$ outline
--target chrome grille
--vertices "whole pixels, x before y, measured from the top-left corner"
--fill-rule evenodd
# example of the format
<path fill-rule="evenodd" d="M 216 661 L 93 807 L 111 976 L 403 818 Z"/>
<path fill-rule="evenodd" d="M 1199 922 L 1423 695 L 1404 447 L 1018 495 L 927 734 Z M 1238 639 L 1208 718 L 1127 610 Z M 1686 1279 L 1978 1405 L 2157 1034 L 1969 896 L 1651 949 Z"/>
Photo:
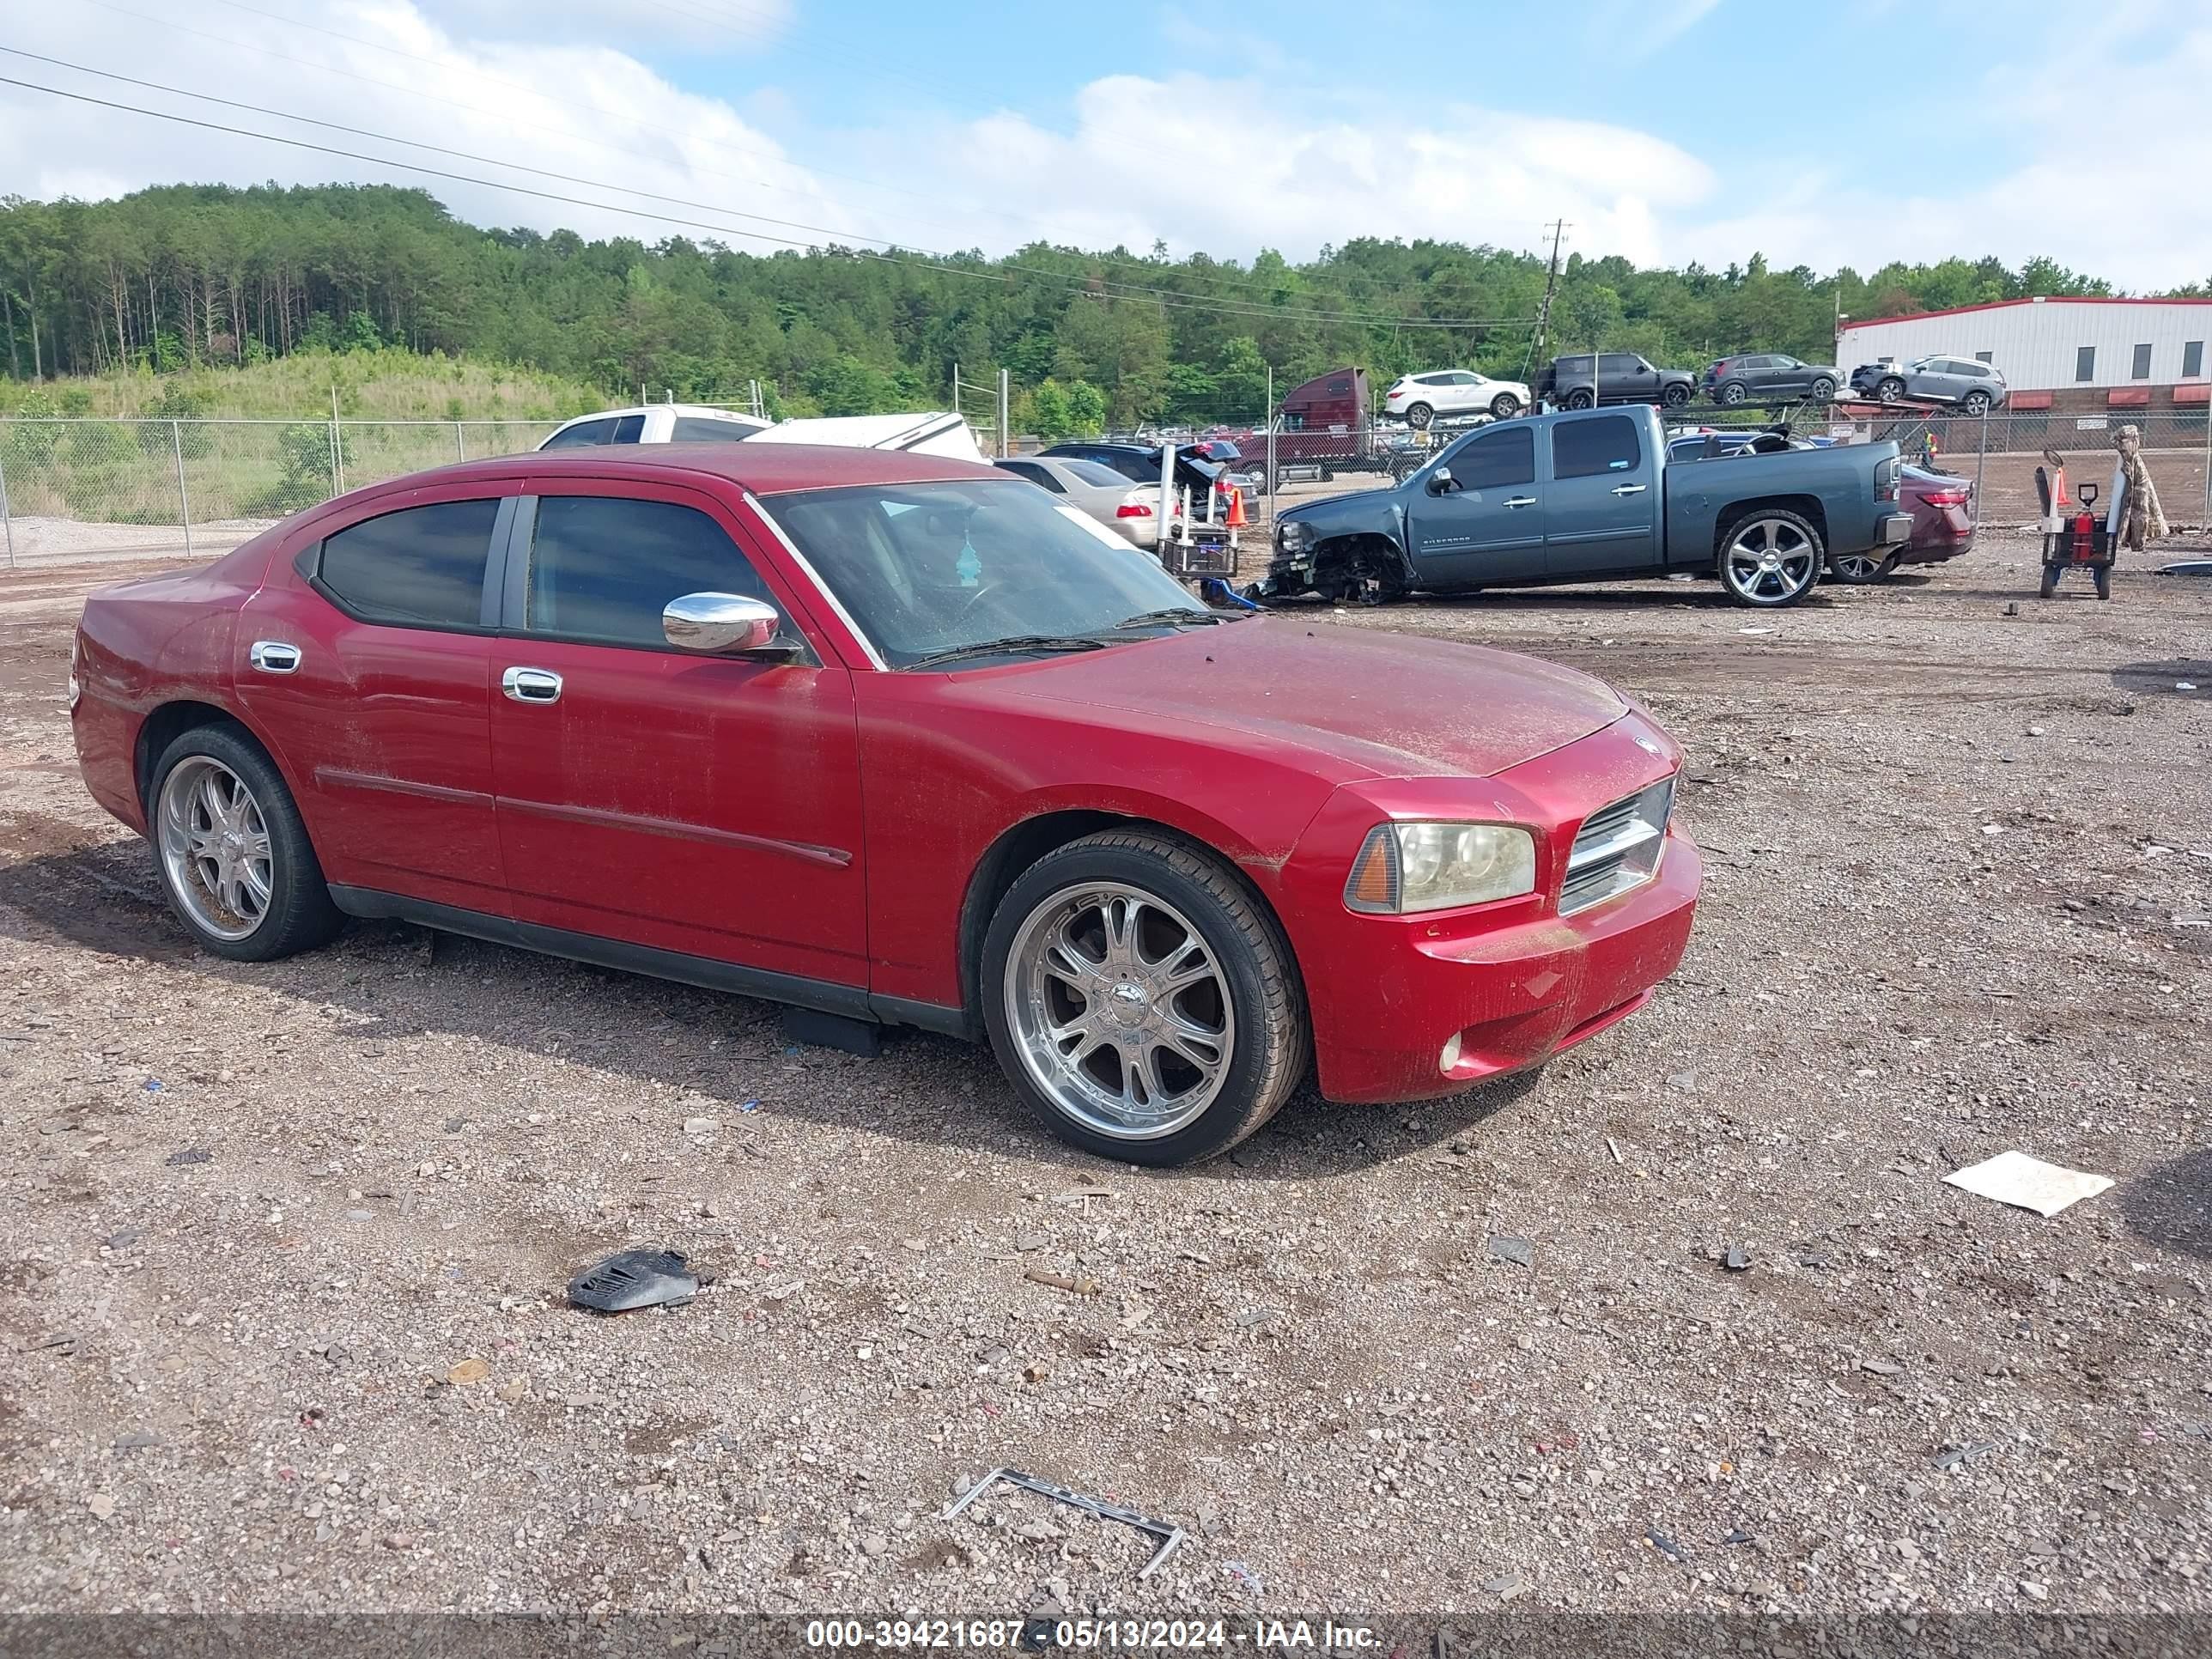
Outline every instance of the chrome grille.
<path fill-rule="evenodd" d="M 1649 880 L 1657 870 L 1671 809 L 1674 780 L 1670 777 L 1599 809 L 1586 818 L 1571 847 L 1558 909 L 1563 916 L 1587 908 Z"/>

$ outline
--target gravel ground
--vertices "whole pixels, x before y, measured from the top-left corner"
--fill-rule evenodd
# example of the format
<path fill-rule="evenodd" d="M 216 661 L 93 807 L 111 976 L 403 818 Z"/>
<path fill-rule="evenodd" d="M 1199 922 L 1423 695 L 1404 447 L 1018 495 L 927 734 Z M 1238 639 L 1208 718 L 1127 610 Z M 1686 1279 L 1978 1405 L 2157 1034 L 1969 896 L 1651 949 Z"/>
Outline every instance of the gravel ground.
<path fill-rule="evenodd" d="M 1686 814 L 1711 865 L 1690 958 L 1650 1009 L 1527 1079 L 1418 1109 L 1339 1109 L 1303 1095 L 1231 1160 L 1155 1175 L 1072 1154 L 1030 1127 L 985 1054 L 915 1036 L 873 1062 L 786 1045 L 766 1006 L 380 925 L 292 963 L 246 968 L 196 955 L 155 900 L 146 850 L 99 813 L 77 783 L 59 689 L 77 600 L 113 571 L 22 573 L 0 590 L 0 1612 L 213 1609 L 1352 1610 L 1587 1609 L 2207 1610 L 2212 1563 L 2206 999 L 2212 905 L 2212 591 L 2124 569 L 2113 602 L 2035 603 L 2027 543 L 1999 537 L 1958 564 L 1764 617 L 1679 584 L 1513 594 L 1353 613 L 1355 623 L 1501 643 L 1595 670 L 1646 702 L 1686 743 Z M 684 1248 L 718 1277 L 690 1308 L 605 1320 L 561 1305 L 567 1276 L 602 1251 L 644 1243 Z M 1191 1540 L 1146 1582 L 1138 1534 L 1016 1493 L 935 1518 L 963 1480 L 1008 1463 L 1183 1523 Z M 2014 1146 L 2118 1183 L 2048 1220 L 1942 1185 L 1947 1172 Z"/>

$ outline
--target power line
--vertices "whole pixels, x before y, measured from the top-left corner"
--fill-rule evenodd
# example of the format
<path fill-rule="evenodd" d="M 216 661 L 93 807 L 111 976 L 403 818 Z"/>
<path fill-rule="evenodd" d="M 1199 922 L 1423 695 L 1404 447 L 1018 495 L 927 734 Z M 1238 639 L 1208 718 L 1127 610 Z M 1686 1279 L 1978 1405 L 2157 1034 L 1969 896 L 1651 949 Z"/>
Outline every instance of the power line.
<path fill-rule="evenodd" d="M 769 161 L 812 175 L 837 179 L 871 189 L 918 200 L 941 201 L 939 195 L 911 190 L 855 173 L 796 162 L 786 155 L 733 145 L 692 130 L 661 125 L 606 106 L 586 103 L 572 106 L 648 131 L 706 144 L 732 155 Z M 233 47 L 252 51 L 292 63 L 472 112 L 507 124 L 518 124 L 511 111 L 492 111 L 333 65 L 294 57 L 251 41 L 241 41 L 135 11 L 108 0 L 93 0 L 104 9 Z M 441 60 L 245 3 L 244 0 L 219 0 L 235 10 L 434 68 L 448 67 Z M 1265 285 L 1256 275 L 1217 269 L 1205 271 L 1188 270 L 1181 273 L 1182 280 L 1216 283 L 1229 290 L 1248 290 L 1257 299 Z M 664 159 L 612 144 L 571 127 L 520 121 L 544 131 L 562 133 L 595 147 L 641 160 L 659 161 Z M 495 86 L 507 88 L 560 108 L 571 107 L 569 100 L 555 99 L 537 87 L 485 73 L 471 65 L 471 73 Z M 982 206 L 969 210 L 1005 224 L 1024 228 L 1034 234 L 1041 222 L 1032 216 L 1012 215 Z M 1348 311 L 1332 314 L 1332 320 L 1370 320 L 1373 325 L 1426 325 L 1386 315 Z M 1121 269 L 1151 271 L 1159 268 L 1143 261 L 1116 258 L 1106 254 L 1085 253 L 1086 262 Z M 699 168 L 709 175 L 781 193 L 806 196 L 811 192 Z M 714 0 L 692 0 L 681 9 L 684 15 L 708 21 L 689 5 L 708 5 L 718 12 L 726 11 L 726 4 L 716 4 Z M 773 21 L 741 7 L 747 14 L 747 20 L 765 31 L 773 27 Z M 934 93 L 937 89 L 915 77 L 893 70 L 879 70 Z M 1523 319 L 1480 319 L 1467 326 L 1517 325 Z M 834 53 L 820 53 L 842 66 L 849 66 L 852 54 L 841 49 Z M 839 231 L 834 234 L 857 240 L 884 242 L 888 239 L 863 236 L 854 232 Z M 940 231 L 952 228 L 941 224 L 919 220 L 907 222 Z M 650 0 L 665 10 L 678 10 L 676 0 Z M 1133 149 L 1130 154 L 1151 154 L 1168 161 L 1158 153 Z M 1447 320 L 1434 325 L 1459 327 L 1458 322 Z M 406 139 L 387 139 L 391 142 L 414 143 Z M 179 93 L 183 96 L 201 97 L 204 94 Z M 1222 299 L 1235 298 L 1233 293 L 1224 293 Z"/>
<path fill-rule="evenodd" d="M 817 243 L 602 201 L 598 201 L 432 167 L 416 161 L 368 154 L 97 97 L 8 76 L 0 76 L 1 83 L 102 107 L 352 160 L 556 202 L 800 249 L 817 248 Z M 849 248 L 853 255 L 978 280 L 1007 283 L 1018 276 L 1073 292 L 1102 297 L 1123 297 L 1120 295 L 1100 295 L 1101 290 L 1121 289 L 1153 298 L 1164 307 L 1293 321 L 1339 321 L 1370 325 L 1447 328 L 1507 326 L 1525 320 L 1509 319 L 1382 319 L 1373 325 L 1357 317 L 1280 308 L 1236 306 L 1179 295 L 1171 290 L 1140 289 L 1096 280 L 1071 283 L 1020 264 L 1001 264 L 988 270 L 945 262 L 956 256 L 938 255 L 921 258 L 897 251 L 894 245 L 888 252 L 869 248 Z M 554 173 L 546 176 L 592 187 L 662 200 L 797 229 L 812 228 L 800 224 L 673 198 L 652 198 L 649 193 Z M 470 160 L 483 159 L 438 146 L 368 132 L 368 137 Z M 279 118 L 307 118 L 227 100 L 213 100 Z M 491 165 L 542 173 L 544 170 L 521 167 L 517 164 L 492 161 Z M 37 56 L 1 47 L 21 56 Z"/>

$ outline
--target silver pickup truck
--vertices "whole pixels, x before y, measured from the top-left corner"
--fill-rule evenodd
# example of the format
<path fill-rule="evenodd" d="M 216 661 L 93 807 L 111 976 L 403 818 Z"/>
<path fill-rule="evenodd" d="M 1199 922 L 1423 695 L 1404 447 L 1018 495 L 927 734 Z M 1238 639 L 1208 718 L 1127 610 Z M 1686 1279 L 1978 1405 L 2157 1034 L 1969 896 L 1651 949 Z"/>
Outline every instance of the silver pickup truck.
<path fill-rule="evenodd" d="M 1831 559 L 1905 543 L 1912 520 L 1898 503 L 1901 463 L 1895 442 L 1795 449 L 1781 438 L 1740 455 L 1669 463 L 1659 411 L 1635 407 L 1572 411 L 1499 422 L 1461 438 L 1396 486 L 1299 504 L 1279 515 L 1268 575 L 1251 591 L 1260 599 L 1311 592 L 1373 604 L 1416 591 L 1462 592 L 1495 586 L 1643 580 L 1680 573 L 1716 576 L 1735 601 L 1766 609 L 1794 604 L 1810 592 Z"/>

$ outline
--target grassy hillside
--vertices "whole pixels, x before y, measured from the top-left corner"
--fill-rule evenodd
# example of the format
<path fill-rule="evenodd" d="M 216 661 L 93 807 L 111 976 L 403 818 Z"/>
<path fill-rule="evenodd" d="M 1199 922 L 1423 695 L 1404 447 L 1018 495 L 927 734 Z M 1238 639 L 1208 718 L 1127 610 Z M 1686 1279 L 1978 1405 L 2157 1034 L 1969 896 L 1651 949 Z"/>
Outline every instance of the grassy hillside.
<path fill-rule="evenodd" d="M 531 368 L 386 348 L 343 352 L 310 350 L 241 368 L 201 367 L 159 376 L 145 370 L 58 379 L 38 387 L 10 386 L 0 413 L 62 414 L 118 419 L 182 416 L 327 419 L 334 386 L 342 416 L 359 420 L 554 420 L 605 406 L 614 399 L 578 380 Z"/>

